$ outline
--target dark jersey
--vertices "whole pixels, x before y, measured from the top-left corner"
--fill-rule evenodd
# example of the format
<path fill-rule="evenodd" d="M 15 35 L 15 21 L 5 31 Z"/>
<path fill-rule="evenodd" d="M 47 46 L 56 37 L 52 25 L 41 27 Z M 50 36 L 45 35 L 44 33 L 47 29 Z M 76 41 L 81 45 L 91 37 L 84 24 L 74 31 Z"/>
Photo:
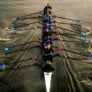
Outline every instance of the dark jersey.
<path fill-rule="evenodd" d="M 47 55 L 45 56 L 50 55 L 52 55 L 50 54 L 54 52 L 52 48 L 48 49 L 49 48 L 45 49 L 44 50 L 44 55 Z"/>
<path fill-rule="evenodd" d="M 51 36 L 51 31 L 49 32 L 44 31 L 43 34 L 43 39 L 48 36 Z"/>
<path fill-rule="evenodd" d="M 48 64 L 44 66 L 43 69 L 44 72 L 50 72 L 54 71 L 54 68 L 50 65 Z"/>
<path fill-rule="evenodd" d="M 42 40 L 42 45 L 47 45 L 48 44 L 52 45 L 53 42 L 52 39 L 50 39 L 46 38 Z"/>
<path fill-rule="evenodd" d="M 52 48 L 48 49 L 44 49 L 44 61 L 47 62 L 48 60 L 52 62 L 53 56 L 54 55 L 52 55 L 54 51 L 53 50 Z"/>

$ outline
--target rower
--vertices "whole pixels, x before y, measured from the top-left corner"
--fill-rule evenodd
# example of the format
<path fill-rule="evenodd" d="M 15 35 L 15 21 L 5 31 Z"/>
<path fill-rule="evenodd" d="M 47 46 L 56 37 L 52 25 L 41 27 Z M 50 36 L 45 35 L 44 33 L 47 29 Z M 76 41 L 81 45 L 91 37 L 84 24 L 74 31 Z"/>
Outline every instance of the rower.
<path fill-rule="evenodd" d="M 46 14 L 51 13 L 51 9 L 53 8 L 49 5 L 49 2 L 46 7 L 45 5 L 43 12 L 45 12 L 42 14 Z"/>
<path fill-rule="evenodd" d="M 51 65 L 52 63 L 53 56 L 53 52 L 54 52 L 51 45 L 49 44 L 45 46 L 44 49 L 44 60 L 46 63 Z"/>
<path fill-rule="evenodd" d="M 48 30 L 50 29 L 46 28 L 43 32 L 42 39 L 46 38 L 49 34 L 51 37 L 52 32 Z"/>
<path fill-rule="evenodd" d="M 52 40 L 51 35 L 48 35 L 47 37 L 42 40 L 42 46 L 47 45 L 45 44 L 49 44 L 52 45 L 53 41 Z"/>

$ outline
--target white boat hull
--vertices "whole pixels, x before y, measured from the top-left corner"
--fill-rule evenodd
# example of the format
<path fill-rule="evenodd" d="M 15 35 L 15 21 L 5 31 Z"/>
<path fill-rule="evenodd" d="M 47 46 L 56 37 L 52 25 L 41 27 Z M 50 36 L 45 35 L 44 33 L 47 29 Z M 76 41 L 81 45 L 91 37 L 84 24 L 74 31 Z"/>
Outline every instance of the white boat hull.
<path fill-rule="evenodd" d="M 52 72 L 44 72 L 45 84 L 46 88 L 46 92 L 50 92 L 51 84 Z"/>

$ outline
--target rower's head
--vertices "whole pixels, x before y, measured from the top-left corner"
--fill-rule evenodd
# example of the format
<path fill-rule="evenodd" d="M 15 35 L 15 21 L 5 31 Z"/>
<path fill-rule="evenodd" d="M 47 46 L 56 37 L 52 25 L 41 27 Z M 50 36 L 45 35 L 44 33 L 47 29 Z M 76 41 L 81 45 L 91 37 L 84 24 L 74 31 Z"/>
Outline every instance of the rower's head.
<path fill-rule="evenodd" d="M 50 6 L 48 2 L 47 5 L 48 6 Z"/>
<path fill-rule="evenodd" d="M 47 37 L 49 39 L 51 39 L 51 35 L 49 33 Z"/>
<path fill-rule="evenodd" d="M 49 48 L 48 47 L 45 43 L 44 48 L 45 49 Z"/>
<path fill-rule="evenodd" d="M 51 44 L 48 44 L 47 47 L 49 50 L 51 48 Z"/>
<path fill-rule="evenodd" d="M 47 60 L 47 64 L 50 65 L 53 63 L 49 60 Z"/>
<path fill-rule="evenodd" d="M 50 9 L 52 9 L 52 8 L 49 3 L 47 3 L 47 7 Z"/>
<path fill-rule="evenodd" d="M 45 32 L 48 32 L 48 28 L 47 29 L 46 27 Z"/>

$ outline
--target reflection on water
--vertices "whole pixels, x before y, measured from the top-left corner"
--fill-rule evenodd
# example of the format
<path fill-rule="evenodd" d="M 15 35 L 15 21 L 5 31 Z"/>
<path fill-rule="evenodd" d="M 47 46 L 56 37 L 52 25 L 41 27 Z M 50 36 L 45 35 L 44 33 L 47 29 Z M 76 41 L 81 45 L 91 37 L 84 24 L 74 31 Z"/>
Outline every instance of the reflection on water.
<path fill-rule="evenodd" d="M 0 27 L 3 27 L 9 24 L 10 23 L 11 23 L 12 18 L 18 15 L 22 15 L 29 14 L 29 13 L 41 10 L 44 6 L 45 4 L 46 6 L 46 0 L 0 0 Z M 85 22 L 84 23 L 90 26 L 91 26 L 92 22 L 91 19 L 92 21 L 92 0 L 63 0 L 65 1 L 61 0 L 49 0 L 49 4 L 50 2 L 51 4 L 52 5 L 54 9 L 53 10 L 57 11 L 57 12 L 62 14 L 63 17 L 64 15 L 68 17 L 70 17 L 71 14 L 80 19 L 83 19 Z"/>

